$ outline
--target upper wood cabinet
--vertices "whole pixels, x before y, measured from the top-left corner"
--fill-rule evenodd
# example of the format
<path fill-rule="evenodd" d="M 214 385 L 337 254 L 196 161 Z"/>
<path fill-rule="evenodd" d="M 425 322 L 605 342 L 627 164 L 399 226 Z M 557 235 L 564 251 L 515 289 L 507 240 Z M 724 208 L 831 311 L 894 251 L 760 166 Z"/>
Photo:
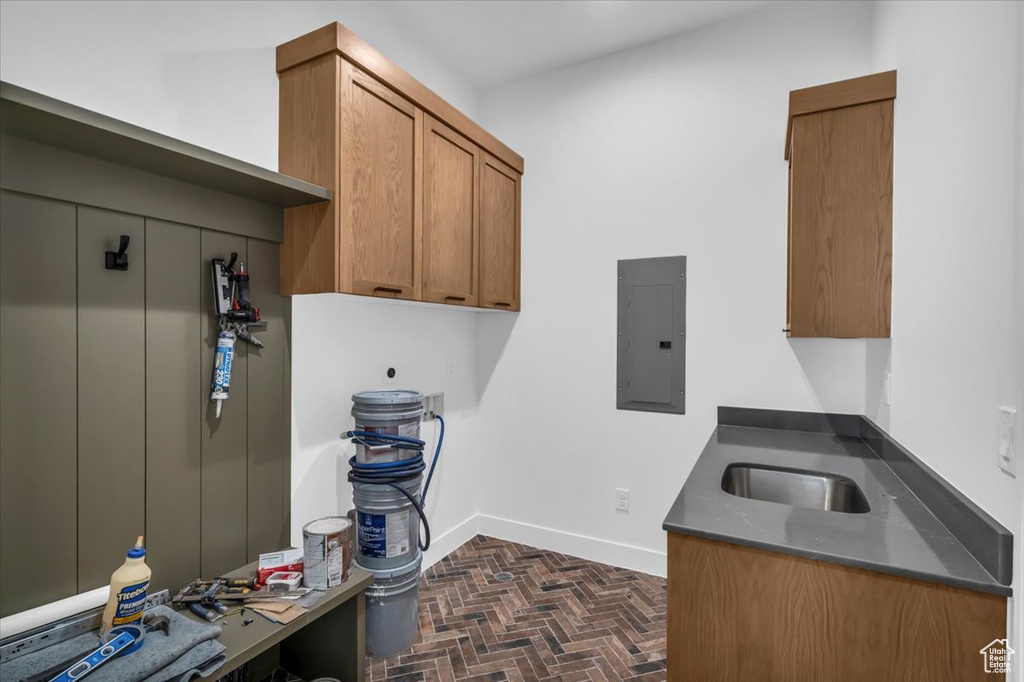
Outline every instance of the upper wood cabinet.
<path fill-rule="evenodd" d="M 338 23 L 334 23 L 278 47 L 277 62 L 280 84 L 280 172 L 332 188 L 337 196 L 331 204 L 286 210 L 285 240 L 281 250 L 281 289 L 283 294 L 338 292 L 512 310 L 519 310 L 520 181 L 524 159 Z"/>
<path fill-rule="evenodd" d="M 442 303 L 476 305 L 478 301 L 479 243 L 479 216 L 480 194 L 478 189 L 479 151 L 476 145 L 428 115 L 425 119 L 423 183 L 424 192 L 423 265 L 424 300 Z"/>
<path fill-rule="evenodd" d="M 488 154 L 484 154 L 480 177 L 480 306 L 519 311 L 520 265 L 520 175 L 500 161 Z"/>
<path fill-rule="evenodd" d="M 421 184 L 418 157 L 423 135 L 422 113 L 412 104 L 346 62 L 341 62 L 341 184 L 338 196 L 341 203 L 340 249 L 345 267 L 341 273 L 341 289 L 352 293 L 369 295 L 382 294 L 397 298 L 420 299 Z"/>
<path fill-rule="evenodd" d="M 789 210 L 787 332 L 791 337 L 890 337 L 892 222 L 893 102 L 896 95 L 896 71 L 892 71 L 791 92 L 785 157 L 789 162 Z"/>

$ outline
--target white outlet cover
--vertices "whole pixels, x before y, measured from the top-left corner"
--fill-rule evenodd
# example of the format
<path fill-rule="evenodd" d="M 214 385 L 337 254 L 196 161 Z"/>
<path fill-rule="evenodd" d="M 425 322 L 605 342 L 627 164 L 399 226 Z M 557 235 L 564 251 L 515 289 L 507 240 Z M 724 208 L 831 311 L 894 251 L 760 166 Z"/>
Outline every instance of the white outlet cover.
<path fill-rule="evenodd" d="M 620 488 L 615 490 L 616 498 L 616 510 L 629 512 L 629 490 Z"/>
<path fill-rule="evenodd" d="M 433 419 L 437 415 L 445 416 L 444 403 L 444 392 L 436 393 L 426 394 L 423 401 L 424 411 L 424 421 L 428 421 Z"/>
<path fill-rule="evenodd" d="M 1016 478 L 1016 409 L 1002 405 L 999 409 L 1000 415 L 997 437 L 997 464 L 1000 469 Z"/>

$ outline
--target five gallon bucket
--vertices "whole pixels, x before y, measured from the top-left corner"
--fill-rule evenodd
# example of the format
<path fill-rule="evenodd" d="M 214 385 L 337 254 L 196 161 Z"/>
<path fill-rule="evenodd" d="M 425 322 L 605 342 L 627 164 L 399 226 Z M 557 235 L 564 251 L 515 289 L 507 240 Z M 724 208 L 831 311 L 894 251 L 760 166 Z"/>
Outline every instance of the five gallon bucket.
<path fill-rule="evenodd" d="M 394 391 L 367 391 L 355 393 L 352 397 L 353 405 L 351 413 L 355 420 L 355 429 L 372 432 L 415 438 L 419 438 L 420 424 L 423 413 L 423 395 L 420 391 L 404 390 Z M 357 442 L 356 447 L 356 461 L 361 462 L 387 462 L 410 458 L 410 451 L 393 448 L 377 448 L 371 449 Z"/>
<path fill-rule="evenodd" d="M 382 657 L 390 656 L 412 647 L 416 639 L 419 621 L 418 605 L 419 578 L 422 555 L 417 553 L 413 561 L 405 565 L 391 569 L 375 570 L 365 566 L 363 568 L 374 574 L 375 581 L 366 591 L 366 641 L 367 651 L 371 656 Z"/>
<path fill-rule="evenodd" d="M 419 526 L 419 516 L 411 501 L 399 491 L 388 485 L 376 485 L 353 483 L 353 500 L 356 511 L 357 531 L 355 561 L 367 569 L 392 569 L 409 564 L 414 558 L 418 550 Z M 419 501 L 423 478 L 422 474 L 404 483 L 398 484 Z"/>

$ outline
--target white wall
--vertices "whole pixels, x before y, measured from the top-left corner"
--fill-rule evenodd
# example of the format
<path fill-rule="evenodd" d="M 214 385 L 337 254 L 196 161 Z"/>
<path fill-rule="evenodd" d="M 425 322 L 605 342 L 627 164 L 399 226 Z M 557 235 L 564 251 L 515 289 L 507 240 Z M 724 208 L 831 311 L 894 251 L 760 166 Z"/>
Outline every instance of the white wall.
<path fill-rule="evenodd" d="M 4 0 L 0 5 L 0 69 L 3 80 L 275 170 L 277 166 L 278 91 L 274 48 L 282 43 L 334 21 L 339 20 L 471 117 L 476 112 L 476 92 L 417 44 L 416 35 L 398 30 L 383 9 L 371 2 L 323 2 L 304 0 L 285 2 L 242 2 L 228 1 L 172 2 L 69 1 L 61 2 Z"/>
<path fill-rule="evenodd" d="M 894 136 L 894 221 L 891 433 L 1009 528 L 1016 528 L 1019 514 L 1018 482 L 996 468 L 998 406 L 1020 406 L 1021 342 L 1019 219 L 1021 107 L 1021 4 L 994 2 L 885 2 L 877 4 L 875 70 L 899 70 Z"/>
<path fill-rule="evenodd" d="M 413 387 L 426 393 L 445 392 L 446 429 L 444 447 L 427 499 L 428 515 L 436 546 L 426 556 L 427 565 L 441 558 L 474 534 L 480 476 L 481 435 L 477 427 L 477 318 L 481 313 L 437 305 L 366 301 L 357 297 L 325 294 L 293 297 L 293 383 L 292 513 L 293 541 L 301 541 L 301 524 L 321 516 L 351 509 L 351 488 L 346 479 L 348 459 L 355 453 L 352 444 L 339 441 L 339 432 L 351 428 L 351 394 L 360 389 Z M 438 422 L 423 424 L 421 434 L 433 452 Z M 393 385 L 382 383 L 387 367 L 394 367 L 398 374 Z"/>
<path fill-rule="evenodd" d="M 416 36 L 396 29 L 384 11 L 370 2 L 4 2 L 0 4 L 0 79 L 276 170 L 278 93 L 274 56 L 277 45 L 333 21 L 341 21 L 471 117 L 476 113 L 476 92 L 417 45 Z M 293 298 L 293 362 L 292 543 L 301 543 L 301 524 L 316 517 L 345 511 L 352 505 L 341 462 L 349 457 L 336 436 L 348 426 L 351 393 L 377 387 L 386 366 L 399 368 L 399 385 L 447 393 L 448 427 L 444 465 L 440 465 L 429 504 L 436 538 L 455 529 L 426 557 L 429 564 L 471 536 L 474 525 L 464 523 L 477 512 L 475 427 L 476 315 L 465 311 L 415 308 L 359 298 L 333 295 Z M 447 359 L 454 360 L 455 376 L 447 376 Z"/>
<path fill-rule="evenodd" d="M 663 574 L 665 538 L 661 523 L 716 422 L 716 407 L 724 405 L 861 413 L 865 410 L 866 343 L 859 340 L 787 340 L 781 330 L 785 322 L 787 165 L 783 153 L 789 90 L 870 72 L 871 12 L 866 4 L 797 3 L 773 8 L 699 31 L 487 92 L 481 101 L 481 122 L 527 159 L 523 187 L 523 312 L 515 324 L 507 317 L 481 318 L 482 430 L 494 436 L 485 451 L 488 490 L 481 501 L 482 530 Z M 616 266 L 617 259 L 679 254 L 688 255 L 687 415 L 669 416 L 615 410 Z M 631 512 L 615 512 L 613 490 L 619 486 L 631 490 Z"/>
<path fill-rule="evenodd" d="M 1022 550 L 1021 472 L 1016 480 L 996 468 L 998 406 L 1005 405 L 1018 408 L 1018 434 L 1024 434 L 1024 182 L 1022 166 L 1024 6 L 1019 3 L 886 2 L 877 4 L 875 20 L 875 70 L 898 69 L 898 94 L 895 113 L 893 305 L 892 378 L 891 433 L 946 478 L 1016 534 L 1015 592 L 1021 589 Z M 1013 641 L 1018 652 L 1024 651 L 1024 611 L 1016 597 Z M 1017 458 L 1024 458 L 1024 437 L 1017 436 Z M 1022 679 L 1019 661 L 1013 679 Z"/>

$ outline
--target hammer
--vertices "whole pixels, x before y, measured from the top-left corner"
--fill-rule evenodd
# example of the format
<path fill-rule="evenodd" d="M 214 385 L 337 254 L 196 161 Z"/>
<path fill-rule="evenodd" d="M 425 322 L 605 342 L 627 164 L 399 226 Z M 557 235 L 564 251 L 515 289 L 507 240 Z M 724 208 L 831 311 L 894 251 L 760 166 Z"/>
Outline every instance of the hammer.
<path fill-rule="evenodd" d="M 143 626 L 149 634 L 155 631 L 163 631 L 165 637 L 169 635 L 170 621 L 168 617 L 161 615 L 145 619 Z"/>

